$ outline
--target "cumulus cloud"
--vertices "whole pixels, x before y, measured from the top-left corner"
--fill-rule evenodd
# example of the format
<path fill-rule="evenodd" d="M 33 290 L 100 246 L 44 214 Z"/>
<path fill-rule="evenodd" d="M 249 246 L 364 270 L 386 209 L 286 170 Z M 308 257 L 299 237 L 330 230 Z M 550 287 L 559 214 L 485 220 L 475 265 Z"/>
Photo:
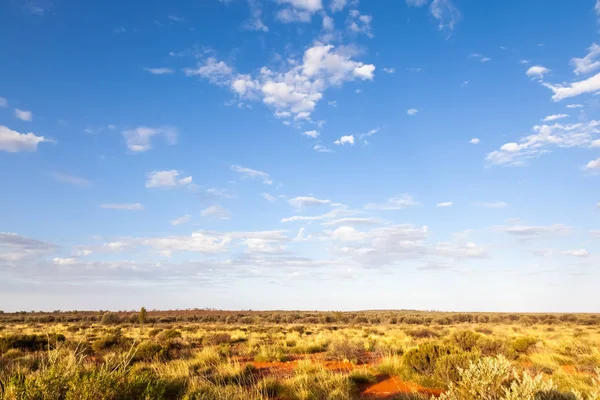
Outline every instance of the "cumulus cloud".
<path fill-rule="evenodd" d="M 553 101 L 559 101 L 567 98 L 574 97 L 587 93 L 594 93 L 600 90 L 600 73 L 584 80 L 573 82 L 569 84 L 559 84 L 555 85 L 547 83 L 541 83 L 546 87 L 550 89 L 554 93 L 552 97 Z"/>
<path fill-rule="evenodd" d="M 49 142 L 51 141 L 43 136 L 37 136 L 33 133 L 30 132 L 25 134 L 12 130 L 5 126 L 0 126 L 0 151 L 15 153 L 16 152 L 33 152 L 37 151 L 38 144 L 44 142 Z"/>
<path fill-rule="evenodd" d="M 171 145 L 176 143 L 177 135 L 177 129 L 170 127 L 151 128 L 142 126 L 134 129 L 122 131 L 122 133 L 126 141 L 126 144 L 129 150 L 133 152 L 144 152 L 151 149 L 151 138 L 155 136 L 164 136 L 167 141 L 167 143 Z"/>
<path fill-rule="evenodd" d="M 347 136 L 343 136 L 339 139 L 334 142 L 334 144 L 338 145 L 342 145 L 347 144 L 354 145 L 355 141 L 355 139 L 353 135 L 345 135 Z"/>
<path fill-rule="evenodd" d="M 230 211 L 223 207 L 219 205 L 213 205 L 206 208 L 201 211 L 201 216 L 206 217 L 211 217 L 221 219 L 230 219 L 232 215 Z"/>
<path fill-rule="evenodd" d="M 0 108 L 4 108 L 7 107 L 8 103 L 6 99 L 2 97 L 0 97 Z"/>
<path fill-rule="evenodd" d="M 600 158 L 594 160 L 592 160 L 588 162 L 584 168 L 588 170 L 593 170 L 600 169 Z"/>
<path fill-rule="evenodd" d="M 566 105 L 566 107 L 572 109 L 579 108 L 583 108 L 583 105 L 581 104 L 570 104 Z"/>
<path fill-rule="evenodd" d="M 297 209 L 302 209 L 306 207 L 325 205 L 331 204 L 331 201 L 326 199 L 319 199 L 314 197 L 306 196 L 302 196 L 300 197 L 296 197 L 288 200 L 288 203 Z"/>
<path fill-rule="evenodd" d="M 242 28 L 248 30 L 253 31 L 257 31 L 268 32 L 269 30 L 268 26 L 266 26 L 263 20 L 262 15 L 263 13 L 261 3 L 257 0 L 246 0 L 250 8 L 250 18 L 242 24 Z"/>
<path fill-rule="evenodd" d="M 411 108 L 407 110 L 407 114 L 411 116 L 413 116 L 417 114 L 418 113 L 418 109 L 414 108 Z"/>
<path fill-rule="evenodd" d="M 262 179 L 264 184 L 271 185 L 273 182 L 268 173 L 261 171 L 237 165 L 231 165 L 231 170 L 240 174 L 245 178 L 252 179 L 257 178 Z"/>
<path fill-rule="evenodd" d="M 192 183 L 192 177 L 190 176 L 180 178 L 181 173 L 177 170 L 165 170 L 161 171 L 154 171 L 147 174 L 146 177 L 147 179 L 145 185 L 148 188 L 172 188 L 176 187 L 187 186 Z"/>
<path fill-rule="evenodd" d="M 329 7 L 331 11 L 335 13 L 336 12 L 343 10 L 347 4 L 348 0 L 331 0 L 330 5 Z"/>
<path fill-rule="evenodd" d="M 317 138 L 319 136 L 319 132 L 315 130 L 310 130 L 312 131 L 306 131 L 302 134 L 305 136 L 312 138 Z"/>
<path fill-rule="evenodd" d="M 353 34 L 363 34 L 370 38 L 374 37 L 372 30 L 371 24 L 372 20 L 372 16 L 368 15 L 361 14 L 358 10 L 354 9 L 350 10 L 346 24 L 348 31 Z"/>
<path fill-rule="evenodd" d="M 397 71 L 396 70 L 395 68 L 383 68 L 384 73 L 393 74 Z"/>
<path fill-rule="evenodd" d="M 437 207 L 449 207 L 453 205 L 453 202 L 441 202 L 436 204 Z"/>
<path fill-rule="evenodd" d="M 263 103 L 274 109 L 275 117 L 285 120 L 289 123 L 289 119 L 302 120 L 309 120 L 317 104 L 323 97 L 323 91 L 332 86 L 340 86 L 344 83 L 356 80 L 372 80 L 374 76 L 375 66 L 352 60 L 352 58 L 357 52 L 350 47 L 327 45 L 317 43 L 305 51 L 301 62 L 297 60 L 288 60 L 287 66 L 280 71 L 274 71 L 265 66 L 260 69 L 259 73 L 254 75 L 236 73 L 233 68 L 221 61 L 211 58 L 200 63 L 197 68 L 184 70 L 188 76 L 198 75 L 217 85 L 226 86 L 238 97 L 239 101 L 253 101 L 262 99 Z"/>
<path fill-rule="evenodd" d="M 398 210 L 406 208 L 412 206 L 418 205 L 418 202 L 415 201 L 412 195 L 408 194 L 402 194 L 402 195 L 395 197 L 389 199 L 382 203 L 369 203 L 365 205 L 365 209 L 376 210 Z"/>
<path fill-rule="evenodd" d="M 33 115 L 31 111 L 23 110 L 16 108 L 15 109 L 15 116 L 19 119 L 23 121 L 32 121 Z"/>
<path fill-rule="evenodd" d="M 191 215 L 187 214 L 183 216 L 172 220 L 171 219 L 170 223 L 172 226 L 176 226 L 189 222 L 191 219 Z"/>
<path fill-rule="evenodd" d="M 547 68 L 539 65 L 536 65 L 531 67 L 526 71 L 526 75 L 532 78 L 536 78 L 541 79 L 543 78 L 545 74 L 549 73 L 551 71 Z"/>
<path fill-rule="evenodd" d="M 160 75 L 173 74 L 175 71 L 173 69 L 165 67 L 160 67 L 158 68 L 144 68 L 144 70 L 154 75 Z"/>
<path fill-rule="evenodd" d="M 478 144 L 480 143 L 480 139 L 478 138 L 472 138 L 469 142 L 469 143 L 474 144 Z"/>
<path fill-rule="evenodd" d="M 74 258 L 70 258 L 56 257 L 52 259 L 52 262 L 57 265 L 63 265 L 61 266 L 68 265 L 73 265 L 76 263 L 76 259 Z"/>
<path fill-rule="evenodd" d="M 490 153 L 486 156 L 486 160 L 489 164 L 496 165 L 521 166 L 527 165 L 531 159 L 535 158 L 549 151 L 549 148 L 556 147 L 560 148 L 581 147 L 591 147 L 594 140 L 600 133 L 600 121 L 592 121 L 570 124 L 537 125 L 533 127 L 533 134 L 522 138 L 517 142 L 506 143 L 497 150 Z"/>
<path fill-rule="evenodd" d="M 581 58 L 571 58 L 570 63 L 575 67 L 574 72 L 577 75 L 581 75 L 586 74 L 592 72 L 600 67 L 600 60 L 597 59 L 600 58 L 600 46 L 594 43 L 588 48 L 588 53 L 585 57 Z"/>
<path fill-rule="evenodd" d="M 144 208 L 142 204 L 140 203 L 105 203 L 100 205 L 100 207 L 105 209 L 124 210 L 143 210 Z"/>
<path fill-rule="evenodd" d="M 314 150 L 317 152 L 325 153 L 329 153 L 333 151 L 320 143 L 318 143 L 313 146 L 313 150 Z"/>

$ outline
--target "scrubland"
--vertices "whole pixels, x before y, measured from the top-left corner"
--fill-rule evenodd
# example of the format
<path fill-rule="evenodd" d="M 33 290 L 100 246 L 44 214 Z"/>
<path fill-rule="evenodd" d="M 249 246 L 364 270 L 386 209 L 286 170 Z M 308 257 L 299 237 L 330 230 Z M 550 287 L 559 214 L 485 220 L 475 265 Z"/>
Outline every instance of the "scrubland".
<path fill-rule="evenodd" d="M 270 399 L 293 400 L 326 399 L 445 399 L 449 400 L 600 399 L 600 314 L 505 314 L 398 311 L 373 311 L 348 313 L 220 311 L 210 310 L 148 311 L 136 312 L 98 312 L 0 313 L 0 399 L 240 399 L 247 400 Z"/>

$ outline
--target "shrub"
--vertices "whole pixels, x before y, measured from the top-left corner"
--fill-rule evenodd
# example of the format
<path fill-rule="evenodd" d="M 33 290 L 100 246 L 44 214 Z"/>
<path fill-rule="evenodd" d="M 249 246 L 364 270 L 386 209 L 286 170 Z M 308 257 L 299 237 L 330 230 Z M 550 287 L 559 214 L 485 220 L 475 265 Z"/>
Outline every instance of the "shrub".
<path fill-rule="evenodd" d="M 405 365 L 415 372 L 425 375 L 432 376 L 435 370 L 436 363 L 441 356 L 452 354 L 453 350 L 449 347 L 432 342 L 427 342 L 409 350 L 404 356 L 404 361 Z"/>
<path fill-rule="evenodd" d="M 101 321 L 102 324 L 107 325 L 112 325 L 117 324 L 122 321 L 121 320 L 118 314 L 110 312 L 107 312 L 103 314 Z"/>
<path fill-rule="evenodd" d="M 459 331 L 453 332 L 449 339 L 449 342 L 464 351 L 472 351 L 476 346 L 480 337 L 482 336 L 474 332 L 467 330 Z"/>
<path fill-rule="evenodd" d="M 203 338 L 202 343 L 205 345 L 215 345 L 226 344 L 230 342 L 231 340 L 231 335 L 226 333 L 211 333 L 213 334 L 208 334 Z"/>
<path fill-rule="evenodd" d="M 182 333 L 175 329 L 168 329 L 161 332 L 156 337 L 158 341 L 164 342 L 175 339 L 181 338 L 182 337 Z"/>
<path fill-rule="evenodd" d="M 61 334 L 53 334 L 51 335 L 11 335 L 0 338 L 0 353 L 3 353 L 10 349 L 18 349 L 24 351 L 38 351 L 50 348 L 54 348 L 59 343 L 65 341 L 65 336 Z"/>
<path fill-rule="evenodd" d="M 439 335 L 435 332 L 431 330 L 424 328 L 420 328 L 422 329 L 414 329 L 406 331 L 406 334 L 411 337 L 416 339 L 427 338 L 437 338 Z"/>
<path fill-rule="evenodd" d="M 145 361 L 164 360 L 168 358 L 168 353 L 160 344 L 152 342 L 147 341 L 140 344 L 136 349 L 134 357 L 134 361 Z"/>
<path fill-rule="evenodd" d="M 348 361 L 355 363 L 359 363 L 365 361 L 366 357 L 366 353 L 363 344 L 359 342 L 346 339 L 332 341 L 328 347 L 327 354 L 327 358 L 331 360 Z"/>
<path fill-rule="evenodd" d="M 254 358 L 254 361 L 259 362 L 285 361 L 289 360 L 289 356 L 285 354 L 285 353 L 281 347 L 275 346 L 265 345 L 261 345 L 257 353 Z"/>
<path fill-rule="evenodd" d="M 522 354 L 525 353 L 533 346 L 538 342 L 538 340 L 534 338 L 526 336 L 521 336 L 523 337 L 516 338 L 511 344 L 511 349 L 518 354 Z"/>
<path fill-rule="evenodd" d="M 455 382 L 460 379 L 460 370 L 469 367 L 470 363 L 474 362 L 478 358 L 478 354 L 467 352 L 460 352 L 458 353 L 448 354 L 440 357 L 435 364 L 435 371 L 434 376 L 439 380 L 445 383 Z"/>
<path fill-rule="evenodd" d="M 154 328 L 148 331 L 148 336 L 151 338 L 157 336 L 161 331 L 162 333 L 162 329 L 158 328 Z"/>
<path fill-rule="evenodd" d="M 92 348 L 95 353 L 99 353 L 105 350 L 109 349 L 125 344 L 124 338 L 117 334 L 109 334 L 95 340 L 92 344 Z"/>
<path fill-rule="evenodd" d="M 501 354 L 506 354 L 506 345 L 501 339 L 497 339 L 489 337 L 484 337 L 480 337 L 477 343 L 477 347 L 481 352 L 483 356 L 495 356 Z"/>

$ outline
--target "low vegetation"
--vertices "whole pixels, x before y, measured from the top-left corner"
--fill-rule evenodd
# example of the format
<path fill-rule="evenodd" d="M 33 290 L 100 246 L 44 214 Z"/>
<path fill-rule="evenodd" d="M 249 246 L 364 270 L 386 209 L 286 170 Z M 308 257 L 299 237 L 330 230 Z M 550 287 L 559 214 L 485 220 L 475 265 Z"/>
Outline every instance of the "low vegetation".
<path fill-rule="evenodd" d="M 419 313 L 414 311 L 341 313 L 265 312 L 222 312 L 211 310 L 160 312 L 143 310 L 136 312 L 0 313 L 0 398 L 36 400 L 89 399 L 178 399 L 309 400 L 373 398 L 467 400 L 600 400 L 600 319 L 597 315 Z"/>

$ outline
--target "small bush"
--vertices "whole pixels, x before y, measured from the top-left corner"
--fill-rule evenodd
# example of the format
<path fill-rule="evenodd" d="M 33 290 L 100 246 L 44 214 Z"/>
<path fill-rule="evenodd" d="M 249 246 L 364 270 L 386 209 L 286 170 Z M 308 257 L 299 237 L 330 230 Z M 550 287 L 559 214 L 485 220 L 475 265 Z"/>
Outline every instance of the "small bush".
<path fill-rule="evenodd" d="M 102 324 L 107 325 L 113 325 L 117 324 L 121 322 L 121 319 L 118 314 L 110 312 L 107 312 L 103 314 L 101 321 Z"/>
<path fill-rule="evenodd" d="M 175 329 L 168 329 L 159 333 L 156 337 L 158 341 L 164 342 L 175 339 L 178 339 L 182 337 L 182 333 Z"/>
<path fill-rule="evenodd" d="M 445 383 L 455 382 L 460 379 L 460 369 L 466 369 L 473 362 L 477 360 L 478 354 L 467 352 L 461 352 L 457 353 L 449 354 L 440 357 L 435 364 L 435 369 L 434 376 L 439 380 Z"/>
<path fill-rule="evenodd" d="M 167 358 L 168 353 L 160 344 L 152 342 L 142 342 L 136 349 L 134 357 L 134 361 L 146 361 L 146 362 L 159 360 L 163 361 Z"/>
<path fill-rule="evenodd" d="M 227 344 L 230 343 L 231 339 L 231 335 L 226 333 L 213 333 L 205 336 L 204 337 L 202 341 L 203 344 L 208 346 L 213 345 Z"/>
<path fill-rule="evenodd" d="M 335 341 L 329 344 L 326 357 L 331 360 L 348 361 L 355 363 L 360 363 L 366 361 L 366 353 L 363 344 L 359 342 L 346 339 Z"/>
<path fill-rule="evenodd" d="M 434 374 L 436 363 L 440 357 L 454 353 L 450 347 L 432 342 L 427 342 L 409 350 L 404 356 L 404 361 L 405 365 L 417 373 L 430 376 Z"/>
<path fill-rule="evenodd" d="M 534 338 L 526 336 L 525 336 L 515 339 L 511 344 L 511 349 L 518 354 L 523 354 L 525 353 L 538 342 L 538 340 Z"/>
<path fill-rule="evenodd" d="M 254 361 L 259 362 L 287 361 L 291 358 L 284 352 L 282 348 L 277 346 L 263 345 L 259 347 L 258 353 L 254 356 Z"/>
<path fill-rule="evenodd" d="M 415 339 L 432 338 L 438 338 L 439 336 L 437 333 L 429 329 L 423 328 L 419 329 L 414 329 L 406 331 L 406 334 L 411 337 Z"/>
<path fill-rule="evenodd" d="M 474 332 L 468 330 L 460 331 L 453 332 L 448 341 L 453 345 L 464 351 L 470 352 L 476 347 L 481 335 Z"/>

